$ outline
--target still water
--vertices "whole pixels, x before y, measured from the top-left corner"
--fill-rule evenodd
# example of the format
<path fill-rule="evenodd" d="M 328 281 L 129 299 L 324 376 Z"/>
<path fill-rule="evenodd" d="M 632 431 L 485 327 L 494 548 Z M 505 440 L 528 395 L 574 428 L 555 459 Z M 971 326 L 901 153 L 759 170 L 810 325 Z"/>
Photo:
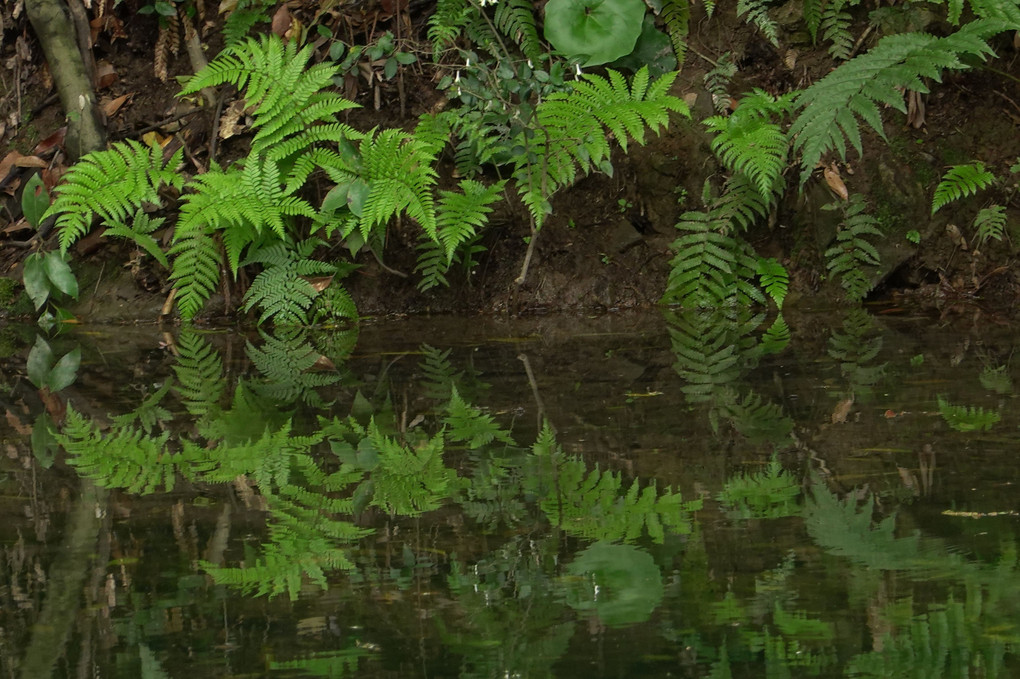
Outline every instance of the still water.
<path fill-rule="evenodd" d="M 727 313 L 488 319 L 414 319 L 368 322 L 358 330 L 239 332 L 83 327 L 49 338 L 30 326 L 0 328 L 0 441 L 0 677 L 713 677 L 1020 677 L 1020 570 L 1017 547 L 1016 331 L 979 316 L 952 319 L 849 311 L 770 317 Z"/>

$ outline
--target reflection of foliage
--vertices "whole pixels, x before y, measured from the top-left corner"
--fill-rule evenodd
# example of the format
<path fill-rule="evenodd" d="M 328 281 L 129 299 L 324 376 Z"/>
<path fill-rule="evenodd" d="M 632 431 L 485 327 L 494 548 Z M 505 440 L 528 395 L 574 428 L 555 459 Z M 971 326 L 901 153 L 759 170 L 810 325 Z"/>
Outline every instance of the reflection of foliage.
<path fill-rule="evenodd" d="M 741 519 L 756 518 L 778 518 L 792 515 L 798 512 L 797 499 L 800 493 L 799 484 L 791 475 L 783 473 L 782 466 L 774 455 L 764 471 L 756 473 L 745 473 L 731 477 L 717 497 L 720 502 L 727 506 L 731 515 Z"/>
<path fill-rule="evenodd" d="M 500 428 L 491 416 L 468 404 L 461 397 L 454 386 L 447 409 L 447 416 L 444 421 L 446 425 L 450 427 L 449 438 L 453 441 L 465 441 L 471 449 L 476 449 L 496 441 L 511 445 L 513 442 L 508 432 Z"/>
<path fill-rule="evenodd" d="M 883 346 L 882 337 L 875 332 L 876 328 L 870 315 L 864 309 L 854 308 L 848 312 L 839 331 L 834 329 L 828 343 L 828 354 L 840 362 L 841 373 L 847 379 L 849 390 L 859 398 L 870 394 L 871 390 L 884 376 L 886 364 L 871 365 Z"/>
<path fill-rule="evenodd" d="M 189 326 L 181 334 L 177 342 L 179 356 L 174 368 L 179 386 L 176 390 L 185 407 L 192 415 L 203 416 L 217 409 L 225 387 L 221 357 L 206 340 Z"/>
<path fill-rule="evenodd" d="M 172 458 L 165 449 L 170 433 L 165 433 L 157 437 L 148 436 L 144 431 L 130 427 L 119 428 L 109 434 L 101 433 L 97 425 L 69 405 L 63 431 L 55 436 L 68 453 L 68 462 L 83 475 L 94 480 L 101 486 L 109 488 L 123 488 L 133 493 L 151 493 L 163 486 L 168 491 L 173 489 L 177 471 Z"/>
<path fill-rule="evenodd" d="M 280 327 L 272 335 L 260 330 L 263 341 L 260 347 L 248 342 L 247 353 L 252 362 L 265 379 L 251 384 L 255 391 L 280 404 L 290 404 L 302 400 L 309 405 L 321 407 L 326 404 L 315 389 L 335 384 L 340 379 L 335 372 L 311 372 L 322 356 L 311 346 L 306 329 L 292 327 Z"/>
<path fill-rule="evenodd" d="M 143 432 L 150 433 L 157 424 L 171 419 L 172 415 L 167 409 L 160 405 L 162 400 L 170 390 L 172 382 L 168 380 L 152 394 L 144 399 L 140 405 L 132 411 L 124 415 L 111 418 L 111 422 L 118 427 L 126 427 L 137 421 Z"/>
<path fill-rule="evenodd" d="M 756 366 L 761 355 L 778 351 L 785 345 L 783 337 L 789 332 L 780 317 L 766 333 L 768 339 L 759 343 L 753 335 L 764 317 L 741 311 L 733 312 L 717 309 L 668 315 L 672 352 L 676 356 L 675 370 L 687 382 L 681 387 L 689 402 L 710 404 L 708 416 L 714 431 L 718 431 L 719 418 L 728 421 L 741 434 L 755 441 L 778 441 L 788 436 L 792 428 L 792 421 L 783 415 L 781 408 L 750 391 L 741 396 L 736 387 L 745 373 Z"/>
<path fill-rule="evenodd" d="M 1012 382 L 1005 365 L 993 367 L 989 365 L 984 367 L 979 376 L 979 380 L 982 386 L 986 389 L 1001 395 L 1010 394 L 1013 390 Z"/>
<path fill-rule="evenodd" d="M 354 645 L 345 649 L 312 654 L 311 656 L 289 661 L 281 661 L 271 660 L 268 667 L 274 674 L 283 673 L 296 673 L 301 676 L 308 677 L 327 677 L 331 679 L 339 679 L 345 676 L 356 676 L 360 659 L 371 653 L 367 650 Z"/>
<path fill-rule="evenodd" d="M 581 611 L 594 610 L 602 623 L 610 626 L 631 624 L 646 621 L 661 602 L 664 589 L 659 568 L 648 553 L 630 545 L 617 545 L 598 541 L 584 550 L 567 567 L 568 572 L 577 578 L 567 589 L 567 601 L 572 608 Z"/>
<path fill-rule="evenodd" d="M 636 480 L 625 490 L 621 474 L 597 469 L 589 470 L 582 459 L 564 456 L 547 421 L 532 449 L 538 468 L 529 478 L 535 492 L 540 495 L 540 506 L 552 523 L 570 534 L 593 539 L 635 541 L 646 529 L 653 542 L 662 543 L 664 539 L 664 526 L 679 534 L 690 533 L 692 518 L 689 514 L 701 508 L 701 500 L 683 502 L 680 494 L 669 489 L 658 491 L 654 484 L 641 488 Z"/>
<path fill-rule="evenodd" d="M 949 426 L 960 432 L 981 431 L 990 430 L 993 425 L 1000 421 L 1001 417 L 998 412 L 986 410 L 978 406 L 967 407 L 950 404 L 940 395 L 937 399 L 940 413 Z"/>

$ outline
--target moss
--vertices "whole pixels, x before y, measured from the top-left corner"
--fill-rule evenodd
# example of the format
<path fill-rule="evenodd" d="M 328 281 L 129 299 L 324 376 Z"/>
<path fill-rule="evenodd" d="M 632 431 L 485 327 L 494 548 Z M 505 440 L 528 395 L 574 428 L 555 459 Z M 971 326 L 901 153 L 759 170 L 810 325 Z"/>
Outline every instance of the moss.
<path fill-rule="evenodd" d="M 0 277 L 0 311 L 10 311 L 14 304 L 17 296 L 16 292 L 18 284 L 14 279 L 4 277 Z"/>

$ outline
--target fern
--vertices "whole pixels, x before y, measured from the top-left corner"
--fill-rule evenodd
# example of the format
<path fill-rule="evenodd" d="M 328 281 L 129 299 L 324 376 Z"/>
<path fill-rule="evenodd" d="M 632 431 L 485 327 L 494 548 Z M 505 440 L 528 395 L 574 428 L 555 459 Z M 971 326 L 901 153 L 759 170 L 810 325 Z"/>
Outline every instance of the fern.
<path fill-rule="evenodd" d="M 557 190 L 573 183 L 579 170 L 586 174 L 596 168 L 601 168 L 608 162 L 610 150 L 607 131 L 626 152 L 629 138 L 644 145 L 646 127 L 655 132 L 668 124 L 669 112 L 678 112 L 690 116 L 686 103 L 667 92 L 677 74 L 672 72 L 650 81 L 647 67 L 642 67 L 634 76 L 629 86 L 622 75 L 610 69 L 607 78 L 590 74 L 583 75 L 581 80 L 571 82 L 571 91 L 553 93 L 536 107 L 537 126 L 533 140 L 519 142 L 528 151 L 516 159 L 513 173 L 519 192 L 537 227 L 541 226 L 550 210 L 548 199 Z"/>
<path fill-rule="evenodd" d="M 433 167 L 434 159 L 428 147 L 416 141 L 411 135 L 395 129 L 387 129 L 377 135 L 369 134 L 361 143 L 360 151 L 365 180 L 369 186 L 369 194 L 365 201 L 360 219 L 362 237 L 368 240 L 369 233 L 377 226 L 384 225 L 393 217 L 405 211 L 411 218 L 415 219 L 431 239 L 437 237 L 437 226 L 432 193 L 437 175 Z"/>
<path fill-rule="evenodd" d="M 974 194 L 979 190 L 987 188 L 993 184 L 995 180 L 994 174 L 987 170 L 981 162 L 975 161 L 971 163 L 953 166 L 947 171 L 936 188 L 932 202 L 931 213 L 935 214 L 939 209 L 952 202 Z"/>
<path fill-rule="evenodd" d="M 443 51 L 453 46 L 463 29 L 469 22 L 474 10 L 467 0 L 438 0 L 435 10 L 429 18 L 427 36 L 432 45 L 434 57 L 437 61 Z"/>
<path fill-rule="evenodd" d="M 759 395 L 749 391 L 742 399 L 732 387 L 720 390 L 715 396 L 717 408 L 713 416 L 727 419 L 736 431 L 754 443 L 769 443 L 778 444 L 788 439 L 793 427 L 793 420 L 785 416 L 780 405 L 766 401 Z"/>
<path fill-rule="evenodd" d="M 981 209 L 975 217 L 974 226 L 976 232 L 974 237 L 978 248 L 982 248 L 989 239 L 1001 241 L 1004 235 L 1006 224 L 1005 206 L 994 205 L 989 207 Z"/>
<path fill-rule="evenodd" d="M 800 93 L 795 100 L 795 107 L 801 111 L 788 132 L 793 141 L 794 150 L 801 154 L 801 185 L 805 183 L 826 152 L 836 150 L 845 159 L 847 140 L 861 154 L 862 146 L 858 118 L 862 119 L 881 136 L 885 138 L 879 105 L 888 105 L 906 114 L 902 88 L 920 92 L 928 92 L 921 78 L 940 79 L 944 69 L 962 70 L 968 67 L 961 57 L 972 56 L 983 60 L 993 53 L 986 39 L 1009 28 L 1007 23 L 987 18 L 969 23 L 954 34 L 941 38 L 928 34 L 915 33 L 886 36 L 867 54 L 855 57 Z"/>
<path fill-rule="evenodd" d="M 58 230 L 61 251 L 65 253 L 72 244 L 87 233 L 94 218 L 98 217 L 107 225 L 125 224 L 145 203 L 162 204 L 159 191 L 163 185 L 181 188 L 184 179 L 175 171 L 182 158 L 183 148 L 164 161 L 162 149 L 158 145 L 146 146 L 130 140 L 117 143 L 110 150 L 93 152 L 83 157 L 64 175 L 63 182 L 55 188 L 56 198 L 43 215 L 41 220 L 57 214 L 55 225 Z"/>
<path fill-rule="evenodd" d="M 192 229 L 183 233 L 178 233 L 169 254 L 173 257 L 173 267 L 170 277 L 177 287 L 177 302 L 182 318 L 186 321 L 191 319 L 199 312 L 219 284 L 221 259 L 219 249 L 212 237 L 198 229 Z"/>
<path fill-rule="evenodd" d="M 707 90 L 712 99 L 713 107 L 720 113 L 725 113 L 729 111 L 731 103 L 731 98 L 728 92 L 728 88 L 732 79 L 736 74 L 737 68 L 733 61 L 730 53 L 726 52 L 719 59 L 715 66 L 702 77 Z"/>
<path fill-rule="evenodd" d="M 827 269 L 839 277 L 848 299 L 855 301 L 862 300 L 873 287 L 862 266 L 877 266 L 881 262 L 878 252 L 868 238 L 870 236 L 881 237 L 882 233 L 878 228 L 878 221 L 864 212 L 866 207 L 863 198 L 858 194 L 854 194 L 844 208 L 844 219 L 837 233 L 837 244 L 826 251 Z M 838 209 L 843 206 L 838 203 L 826 205 L 825 209 Z"/>
<path fill-rule="evenodd" d="M 789 285 L 789 275 L 785 267 L 774 258 L 758 258 L 756 273 L 760 278 L 760 282 L 766 293 L 775 301 L 778 308 L 782 309 L 784 299 L 787 294 Z"/>
<path fill-rule="evenodd" d="M 800 483 L 791 475 L 785 472 L 774 454 L 763 472 L 739 474 L 727 480 L 722 491 L 717 494 L 717 500 L 725 506 L 729 514 L 739 519 L 767 519 L 780 518 L 797 514 L 799 510 L 797 500 L 800 494 Z"/>
<path fill-rule="evenodd" d="M 312 370 L 321 358 L 308 341 L 305 329 L 293 326 L 283 326 L 274 329 L 274 335 L 260 330 L 260 335 L 263 342 L 259 347 L 251 343 L 246 343 L 246 354 L 258 371 L 263 375 L 263 380 L 252 383 L 252 390 L 279 403 L 282 407 L 286 404 L 302 401 L 313 407 L 324 407 L 328 404 L 316 390 L 336 384 L 340 377 L 334 372 L 317 372 Z"/>
<path fill-rule="evenodd" d="M 729 219 L 715 210 L 707 212 L 685 212 L 676 227 L 682 234 L 670 247 L 676 254 L 670 263 L 670 272 L 662 302 L 692 308 L 705 307 L 712 308 L 733 304 L 743 306 L 753 301 L 764 302 L 764 298 L 756 287 L 749 282 L 755 274 L 757 263 L 749 247 L 744 241 L 729 235 L 732 228 Z"/>
<path fill-rule="evenodd" d="M 173 458 L 165 449 L 170 433 L 166 432 L 157 437 L 148 436 L 142 430 L 128 427 L 118 429 L 108 434 L 101 433 L 95 425 L 69 405 L 63 430 L 55 437 L 68 453 L 68 463 L 76 468 L 79 473 L 106 488 L 122 488 L 131 493 L 148 494 L 163 488 L 167 493 L 173 489 L 177 470 L 173 462 Z"/>
<path fill-rule="evenodd" d="M 265 267 L 254 280 L 243 298 L 244 310 L 248 311 L 257 306 L 262 310 L 258 325 L 270 319 L 276 324 L 305 325 L 309 323 L 309 312 L 319 293 L 305 277 L 319 275 L 336 274 L 336 266 L 308 258 L 320 241 L 311 239 L 292 246 L 283 242 L 275 242 L 261 248 L 250 254 L 244 265 L 259 263 Z"/>
<path fill-rule="evenodd" d="M 140 209 L 134 216 L 130 227 L 120 223 L 109 224 L 103 236 L 116 236 L 132 241 L 166 268 L 170 266 L 168 259 L 159 244 L 151 234 L 157 229 L 161 227 L 165 220 L 161 218 L 151 219 Z"/>
<path fill-rule="evenodd" d="M 257 23 L 268 22 L 272 19 L 266 10 L 274 4 L 265 0 L 239 0 L 233 9 L 225 16 L 222 32 L 225 46 L 230 47 L 239 43 L 245 39 L 249 31 Z"/>
<path fill-rule="evenodd" d="M 803 17 L 813 43 L 817 41 L 817 35 L 822 19 L 822 14 L 829 0 L 804 0 L 802 8 Z"/>
<path fill-rule="evenodd" d="M 452 490 L 452 482 L 457 475 L 443 465 L 444 440 L 441 433 L 413 447 L 401 444 L 392 438 L 383 435 L 373 419 L 367 430 L 367 441 L 378 454 L 378 466 L 371 471 L 370 476 L 373 486 L 372 505 L 378 506 L 392 514 L 415 515 L 436 509 Z"/>
<path fill-rule="evenodd" d="M 462 399 L 454 386 L 449 402 L 446 407 L 447 415 L 443 422 L 449 427 L 449 441 L 462 441 L 468 444 L 469 449 L 476 449 L 497 441 L 510 445 L 514 443 L 509 434 L 498 426 L 491 416 L 468 404 Z"/>
<path fill-rule="evenodd" d="M 705 310 L 670 317 L 668 328 L 671 342 L 671 349 L 676 359 L 674 369 L 685 383 L 681 388 L 689 401 L 696 402 L 713 401 L 717 394 L 738 380 L 745 370 L 756 361 L 754 349 L 756 343 L 750 333 L 761 322 L 761 316 L 756 316 L 749 319 L 732 317 L 721 310 Z"/>
<path fill-rule="evenodd" d="M 971 407 L 952 405 L 941 396 L 937 396 L 937 400 L 940 414 L 949 426 L 955 430 L 962 432 L 981 431 L 988 431 L 1002 418 L 997 411 L 990 411 L 978 406 Z"/>
<path fill-rule="evenodd" d="M 152 431 L 157 423 L 164 422 L 172 419 L 172 413 L 160 404 L 162 400 L 170 390 L 173 384 L 173 380 L 166 380 L 154 393 L 147 397 L 133 410 L 123 415 L 110 417 L 111 423 L 119 429 L 123 429 L 133 424 L 137 421 L 141 431 L 147 433 Z"/>
<path fill-rule="evenodd" d="M 791 332 L 781 313 L 765 332 L 761 338 L 760 350 L 763 355 L 781 353 L 788 345 L 791 339 Z"/>
<path fill-rule="evenodd" d="M 854 39 L 849 29 L 853 18 L 845 9 L 848 4 L 856 4 L 842 0 L 829 0 L 822 11 L 818 28 L 822 33 L 822 38 L 830 42 L 829 53 L 835 59 L 844 61 L 850 58 L 854 44 Z"/>
<path fill-rule="evenodd" d="M 218 353 L 200 334 L 189 328 L 185 328 L 177 340 L 178 359 L 173 368 L 177 378 L 178 385 L 175 390 L 189 413 L 201 417 L 218 411 L 220 401 L 226 388 L 222 362 Z"/>
<path fill-rule="evenodd" d="M 714 116 L 702 121 L 716 135 L 711 142 L 712 149 L 730 170 L 743 173 L 749 177 L 763 196 L 770 196 L 785 166 L 789 143 L 780 126 L 770 121 L 772 115 L 782 115 L 790 110 L 792 99 L 791 95 L 775 98 L 763 91 L 757 89 L 744 97 L 736 111 L 729 116 Z"/>
<path fill-rule="evenodd" d="M 764 0 L 738 0 L 737 5 L 737 16 L 746 16 L 745 21 L 753 25 L 758 28 L 768 41 L 777 47 L 779 46 L 778 33 L 778 27 L 775 21 L 767 13 L 768 6 Z"/>
<path fill-rule="evenodd" d="M 647 532 L 652 541 L 661 544 L 664 540 L 666 527 L 676 534 L 687 534 L 693 529 L 691 513 L 701 508 L 701 500 L 684 502 L 680 494 L 668 489 L 660 492 L 654 484 L 641 488 L 637 480 L 625 487 L 621 474 L 597 469 L 589 471 L 582 459 L 564 456 L 547 422 L 531 451 L 537 465 L 536 473 L 527 476 L 535 492 L 540 496 L 539 505 L 551 522 L 569 534 L 589 539 L 635 541 Z"/>
<path fill-rule="evenodd" d="M 538 34 L 533 4 L 528 0 L 502 0 L 496 4 L 493 20 L 498 30 L 512 40 L 527 59 L 538 61 L 545 52 Z"/>
<path fill-rule="evenodd" d="M 664 0 L 659 15 L 664 25 L 677 60 L 677 70 L 681 69 L 685 61 L 687 49 L 687 42 L 689 31 L 690 5 L 689 0 Z"/>

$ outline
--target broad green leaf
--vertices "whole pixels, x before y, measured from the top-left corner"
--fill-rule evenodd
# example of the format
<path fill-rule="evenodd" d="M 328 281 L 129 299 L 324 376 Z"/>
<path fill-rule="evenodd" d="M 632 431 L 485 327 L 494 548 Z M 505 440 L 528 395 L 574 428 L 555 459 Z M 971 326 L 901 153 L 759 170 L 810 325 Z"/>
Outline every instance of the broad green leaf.
<path fill-rule="evenodd" d="M 54 360 L 53 352 L 48 344 L 41 336 L 37 336 L 37 339 L 30 353 L 26 363 L 26 368 L 29 380 L 39 389 L 46 385 L 47 377 L 53 364 Z"/>
<path fill-rule="evenodd" d="M 33 228 L 38 228 L 43 214 L 50 205 L 50 197 L 39 174 L 35 174 L 29 179 L 24 188 L 22 196 L 22 210 L 26 219 Z"/>
<path fill-rule="evenodd" d="M 550 0 L 546 6 L 546 13 L 544 33 L 546 38 L 556 49 L 569 57 L 584 58 L 584 66 L 592 66 L 607 63 L 632 52 L 641 33 L 645 7 L 641 0 Z"/>
<path fill-rule="evenodd" d="M 34 422 L 30 441 L 33 455 L 44 469 L 50 468 L 54 461 L 59 445 L 55 437 L 56 427 L 49 415 L 44 412 Z"/>
<path fill-rule="evenodd" d="M 45 256 L 44 263 L 46 274 L 49 280 L 55 288 L 72 298 L 77 300 L 78 292 L 78 286 L 76 278 L 65 260 L 63 255 L 58 251 L 51 251 Z"/>
<path fill-rule="evenodd" d="M 76 348 L 63 356 L 49 372 L 46 378 L 46 384 L 52 392 L 57 392 L 71 385 L 76 379 L 81 359 L 81 348 Z"/>
<path fill-rule="evenodd" d="M 24 263 L 23 283 L 27 294 L 37 310 L 42 308 L 49 296 L 50 290 L 50 283 L 45 269 L 43 257 L 37 253 L 29 256 Z"/>

